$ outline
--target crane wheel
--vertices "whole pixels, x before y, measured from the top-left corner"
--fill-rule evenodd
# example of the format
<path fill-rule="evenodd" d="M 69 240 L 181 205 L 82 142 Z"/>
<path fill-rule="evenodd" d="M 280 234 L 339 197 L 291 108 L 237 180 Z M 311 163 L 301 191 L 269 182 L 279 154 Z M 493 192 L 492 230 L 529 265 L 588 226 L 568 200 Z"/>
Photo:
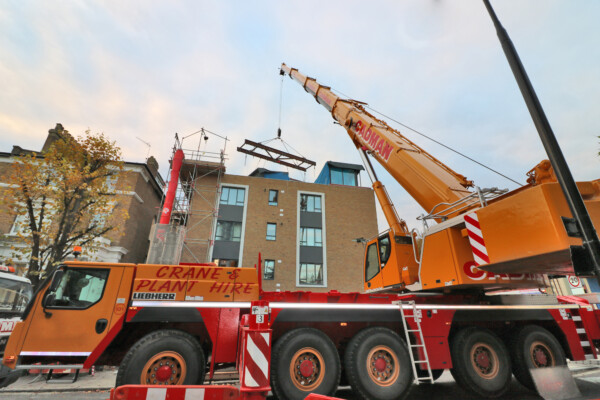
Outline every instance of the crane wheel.
<path fill-rule="evenodd" d="M 565 354 L 561 345 L 552 333 L 541 327 L 533 325 L 528 325 L 518 331 L 511 344 L 511 354 L 513 362 L 513 373 L 518 381 L 524 386 L 531 390 L 536 390 L 530 369 L 552 367 L 566 365 L 566 361 Z"/>
<path fill-rule="evenodd" d="M 205 360 L 203 351 L 200 345 L 194 337 L 184 332 L 176 330 L 160 330 L 145 335 L 132 346 L 123 359 L 117 373 L 116 386 L 131 384 L 154 385 L 191 385 L 202 384 L 205 373 Z"/>
<path fill-rule="evenodd" d="M 363 330 L 356 334 L 349 343 L 345 353 L 344 364 L 348 381 L 354 390 L 364 399 L 381 400 L 402 399 L 407 395 L 412 384 L 412 368 L 409 354 L 405 343 L 397 333 L 387 328 L 379 327 L 371 327 Z"/>
<path fill-rule="evenodd" d="M 336 392 L 340 380 L 341 366 L 338 354 L 335 346 L 329 337 L 319 330 L 311 328 L 299 328 L 286 333 L 277 340 L 272 350 L 271 383 L 274 393 L 278 399 L 293 400 L 301 400 L 311 393 L 315 393 L 330 396 Z"/>
<path fill-rule="evenodd" d="M 507 348 L 499 337 L 489 330 L 477 328 L 467 328 L 458 332 L 451 341 L 451 355 L 453 367 L 450 371 L 456 382 L 464 389 L 478 396 L 486 398 L 495 398 L 499 397 L 508 391 L 512 375 L 510 360 Z"/>

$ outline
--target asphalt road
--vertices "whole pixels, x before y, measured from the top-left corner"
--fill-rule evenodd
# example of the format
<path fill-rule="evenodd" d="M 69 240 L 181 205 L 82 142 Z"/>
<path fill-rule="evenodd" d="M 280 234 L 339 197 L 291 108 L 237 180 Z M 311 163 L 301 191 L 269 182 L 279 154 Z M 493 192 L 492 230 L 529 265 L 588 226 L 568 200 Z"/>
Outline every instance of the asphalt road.
<path fill-rule="evenodd" d="M 480 398 L 471 396 L 464 392 L 453 380 L 449 373 L 445 372 L 435 385 L 425 385 L 414 386 L 406 400 L 438 399 L 451 400 L 480 400 Z M 76 391 L 74 392 L 46 392 L 6 393 L 2 395 L 2 400 L 55 400 L 60 399 L 71 400 L 107 400 L 110 392 Z M 582 395 L 578 400 L 600 399 L 600 370 L 593 373 L 581 374 L 576 377 L 575 381 Z M 510 391 L 498 400 L 541 400 L 540 396 L 527 390 L 513 379 Z M 335 397 L 351 400 L 357 399 L 349 388 L 340 388 Z"/>

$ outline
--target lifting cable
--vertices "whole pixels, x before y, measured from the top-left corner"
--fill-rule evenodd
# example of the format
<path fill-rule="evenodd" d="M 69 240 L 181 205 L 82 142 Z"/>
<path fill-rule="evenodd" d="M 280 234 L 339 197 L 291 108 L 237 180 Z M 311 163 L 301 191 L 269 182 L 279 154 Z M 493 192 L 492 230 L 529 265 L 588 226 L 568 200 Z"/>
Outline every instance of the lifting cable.
<path fill-rule="evenodd" d="M 402 123 L 397 120 L 382 113 L 376 110 L 367 104 L 364 104 L 365 107 L 377 114 L 388 120 L 392 121 L 409 130 L 439 145 L 449 150 L 494 173 L 520 186 L 523 186 L 523 184 L 486 165 L 466 155 L 439 141 L 434 139 L 415 129 L 414 129 L 407 125 Z M 331 89 L 333 91 L 338 93 L 346 98 L 350 99 L 350 97 L 343 93 L 337 90 Z"/>

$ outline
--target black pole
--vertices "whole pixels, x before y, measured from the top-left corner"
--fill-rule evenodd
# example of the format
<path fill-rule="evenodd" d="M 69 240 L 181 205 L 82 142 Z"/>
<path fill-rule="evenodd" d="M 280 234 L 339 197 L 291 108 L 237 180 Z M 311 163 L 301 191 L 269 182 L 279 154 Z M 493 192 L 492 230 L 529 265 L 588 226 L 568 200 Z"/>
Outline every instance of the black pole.
<path fill-rule="evenodd" d="M 483 0 L 495 26 L 497 33 L 508 62 L 516 79 L 521 92 L 550 161 L 574 218 L 578 223 L 584 247 L 589 254 L 589 259 L 592 264 L 590 272 L 594 273 L 600 284 L 600 241 L 585 205 L 551 127 L 513 44 L 507 32 L 501 24 L 492 7 L 489 0 Z"/>

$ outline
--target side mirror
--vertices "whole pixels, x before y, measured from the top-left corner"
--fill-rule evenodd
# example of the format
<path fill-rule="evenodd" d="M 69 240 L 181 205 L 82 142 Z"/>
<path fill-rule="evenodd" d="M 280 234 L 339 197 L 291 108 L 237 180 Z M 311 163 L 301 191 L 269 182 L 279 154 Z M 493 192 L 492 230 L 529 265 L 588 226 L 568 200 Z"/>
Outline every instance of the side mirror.
<path fill-rule="evenodd" d="M 55 292 L 58 288 L 62 279 L 64 272 L 62 269 L 59 269 L 54 272 L 52 280 L 50 286 L 48 290 L 48 293 L 53 292 Z"/>
<path fill-rule="evenodd" d="M 42 300 L 42 306 L 45 308 L 54 304 L 55 296 L 55 294 L 50 292 L 48 292 L 44 297 Z"/>

